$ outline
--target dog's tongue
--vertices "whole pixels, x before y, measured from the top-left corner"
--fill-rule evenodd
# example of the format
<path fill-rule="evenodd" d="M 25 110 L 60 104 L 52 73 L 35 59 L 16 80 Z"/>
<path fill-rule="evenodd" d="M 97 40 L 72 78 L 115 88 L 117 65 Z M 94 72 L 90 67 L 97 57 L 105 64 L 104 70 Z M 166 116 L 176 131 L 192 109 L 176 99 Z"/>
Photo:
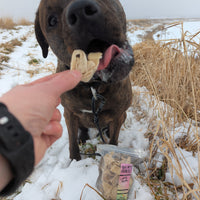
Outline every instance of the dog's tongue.
<path fill-rule="evenodd" d="M 122 51 L 117 45 L 111 45 L 105 52 L 102 59 L 100 59 L 100 62 L 97 70 L 99 71 L 105 69 L 109 64 L 113 57 L 114 57 Z"/>

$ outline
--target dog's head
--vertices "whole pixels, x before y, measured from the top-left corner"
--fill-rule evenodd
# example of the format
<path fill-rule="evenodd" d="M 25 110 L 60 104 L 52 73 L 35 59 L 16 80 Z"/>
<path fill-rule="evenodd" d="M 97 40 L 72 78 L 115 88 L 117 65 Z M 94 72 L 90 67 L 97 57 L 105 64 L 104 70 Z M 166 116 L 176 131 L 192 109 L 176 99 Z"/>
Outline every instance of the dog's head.
<path fill-rule="evenodd" d="M 71 56 L 75 49 L 82 49 L 87 55 L 91 52 L 102 52 L 103 56 L 97 70 L 92 79 L 95 80 L 99 79 L 106 82 L 113 82 L 121 80 L 127 76 L 132 68 L 134 61 L 132 49 L 127 41 L 126 34 L 126 18 L 122 6 L 118 0 L 41 0 L 36 16 L 35 23 L 35 29 L 36 37 L 42 49 L 43 55 L 46 58 L 48 54 L 48 48 L 50 47 L 62 63 L 69 67 L 70 66 Z"/>

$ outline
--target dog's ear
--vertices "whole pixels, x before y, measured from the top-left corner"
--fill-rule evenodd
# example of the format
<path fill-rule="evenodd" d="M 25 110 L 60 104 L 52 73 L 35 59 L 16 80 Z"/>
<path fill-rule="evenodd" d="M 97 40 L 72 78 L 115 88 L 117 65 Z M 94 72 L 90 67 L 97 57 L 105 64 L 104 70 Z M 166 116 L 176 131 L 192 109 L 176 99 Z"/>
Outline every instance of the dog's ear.
<path fill-rule="evenodd" d="M 43 34 L 40 26 L 39 17 L 39 11 L 37 11 L 35 21 L 35 32 L 36 38 L 39 44 L 42 49 L 43 57 L 46 58 L 48 54 L 48 51 L 49 45 L 46 39 Z"/>

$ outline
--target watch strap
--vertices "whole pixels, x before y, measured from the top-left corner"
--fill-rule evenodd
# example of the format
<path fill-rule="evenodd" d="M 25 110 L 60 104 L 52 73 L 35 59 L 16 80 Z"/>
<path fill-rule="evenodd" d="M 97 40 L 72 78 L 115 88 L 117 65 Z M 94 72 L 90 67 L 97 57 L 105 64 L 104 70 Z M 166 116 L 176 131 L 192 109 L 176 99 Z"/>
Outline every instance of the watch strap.
<path fill-rule="evenodd" d="M 26 131 L 16 117 L 9 112 L 6 106 L 2 103 L 0 103 L 0 154 L 5 158 L 6 158 L 10 165 L 13 174 L 13 178 L 9 184 L 0 192 L 0 195 L 5 196 L 13 193 L 20 185 L 31 173 L 33 171 L 34 165 L 34 148 L 33 139 L 30 133 Z"/>

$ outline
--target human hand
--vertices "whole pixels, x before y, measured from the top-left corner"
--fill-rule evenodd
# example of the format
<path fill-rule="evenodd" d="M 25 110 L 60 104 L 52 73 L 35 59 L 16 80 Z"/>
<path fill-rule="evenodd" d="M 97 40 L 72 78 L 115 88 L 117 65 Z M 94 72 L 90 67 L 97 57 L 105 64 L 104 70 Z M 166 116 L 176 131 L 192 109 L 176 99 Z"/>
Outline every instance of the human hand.
<path fill-rule="evenodd" d="M 76 71 L 65 71 L 59 73 L 48 76 L 28 84 L 17 86 L 5 94 L 0 98 L 0 102 L 4 103 L 8 108 L 11 113 L 17 117 L 17 118 L 28 132 L 33 136 L 35 156 L 35 165 L 39 163 L 47 149 L 50 146 L 62 135 L 62 127 L 60 123 L 61 115 L 59 111 L 56 107 L 60 104 L 60 95 L 66 91 L 73 89 L 79 82 L 81 78 L 80 72 Z"/>

